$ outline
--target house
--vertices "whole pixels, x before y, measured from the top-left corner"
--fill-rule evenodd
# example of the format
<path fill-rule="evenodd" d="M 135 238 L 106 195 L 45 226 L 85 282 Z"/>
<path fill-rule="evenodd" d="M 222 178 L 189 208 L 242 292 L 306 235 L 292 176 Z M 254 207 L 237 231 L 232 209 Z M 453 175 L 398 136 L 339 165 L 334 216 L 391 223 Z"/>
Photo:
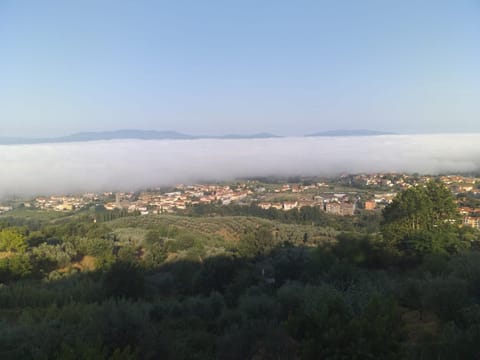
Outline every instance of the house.
<path fill-rule="evenodd" d="M 283 211 L 284 209 L 286 211 L 291 210 L 297 207 L 298 206 L 298 202 L 294 201 L 296 202 L 284 202 L 283 205 Z"/>
<path fill-rule="evenodd" d="M 260 208 L 265 209 L 265 210 L 270 208 L 272 207 L 272 203 L 259 203 L 258 205 Z"/>
<path fill-rule="evenodd" d="M 328 213 L 336 215 L 342 215 L 341 204 L 337 202 L 329 202 L 326 204 L 325 211 Z"/>
<path fill-rule="evenodd" d="M 342 203 L 336 202 L 330 202 L 326 204 L 325 212 L 335 215 L 346 216 L 350 216 L 354 215 L 355 209 L 355 204 L 347 202 Z"/>
<path fill-rule="evenodd" d="M 472 227 L 473 228 L 480 229 L 480 217 L 476 217 L 466 216 L 463 220 L 463 224 L 466 226 Z"/>
<path fill-rule="evenodd" d="M 373 200 L 367 200 L 366 202 L 365 200 L 364 206 L 365 210 L 372 210 L 376 209 L 376 205 L 377 205 L 375 201 Z"/>
<path fill-rule="evenodd" d="M 341 204 L 341 215 L 346 216 L 353 216 L 355 211 L 355 205 L 354 203 L 350 203 L 346 202 Z"/>

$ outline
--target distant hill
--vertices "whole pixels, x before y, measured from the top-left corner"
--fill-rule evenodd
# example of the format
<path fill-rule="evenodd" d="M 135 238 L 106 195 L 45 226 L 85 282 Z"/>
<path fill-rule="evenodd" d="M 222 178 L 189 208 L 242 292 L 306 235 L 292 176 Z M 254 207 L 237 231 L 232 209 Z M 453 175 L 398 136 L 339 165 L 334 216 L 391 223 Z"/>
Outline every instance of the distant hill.
<path fill-rule="evenodd" d="M 267 133 L 260 133 L 248 135 L 242 134 L 232 134 L 216 136 L 209 135 L 199 136 L 190 135 L 172 131 L 163 131 L 126 129 L 122 130 L 98 132 L 83 132 L 61 137 L 49 138 L 18 138 L 0 137 L 0 145 L 29 144 L 56 143 L 77 142 L 127 139 L 150 140 L 178 140 L 201 139 L 253 139 L 278 138 L 279 136 Z"/>
<path fill-rule="evenodd" d="M 86 132 L 73 134 L 68 136 L 50 139 L 51 142 L 67 142 L 90 141 L 106 140 L 125 139 L 139 139 L 144 140 L 167 139 L 192 139 L 196 137 L 172 131 L 161 131 L 139 130 L 115 130 L 117 131 L 93 132 Z"/>
<path fill-rule="evenodd" d="M 237 135 L 239 134 L 232 134 L 224 135 L 216 138 L 227 139 L 255 139 L 274 138 L 279 138 L 282 136 L 273 135 L 275 134 L 265 133 L 256 133 L 258 134 L 247 135 L 243 134 Z"/>
<path fill-rule="evenodd" d="M 394 133 L 378 131 L 365 129 L 340 129 L 336 130 L 332 130 L 321 132 L 305 135 L 311 137 L 318 137 L 339 136 L 343 137 L 348 136 L 370 136 L 389 135 L 393 135 Z"/>
<path fill-rule="evenodd" d="M 20 138 L 8 137 L 0 137 L 0 145 L 5 145 L 24 144 L 28 144 L 37 143 L 39 142 L 35 139 Z"/>

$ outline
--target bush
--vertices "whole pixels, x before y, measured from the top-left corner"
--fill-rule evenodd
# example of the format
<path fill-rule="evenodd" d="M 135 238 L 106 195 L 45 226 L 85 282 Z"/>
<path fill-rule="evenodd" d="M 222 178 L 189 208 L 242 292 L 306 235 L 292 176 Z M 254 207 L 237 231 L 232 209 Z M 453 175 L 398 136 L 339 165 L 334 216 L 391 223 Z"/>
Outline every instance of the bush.
<path fill-rule="evenodd" d="M 109 297 L 133 299 L 138 299 L 144 296 L 145 292 L 145 279 L 143 271 L 138 265 L 128 262 L 116 262 L 105 272 L 103 279 L 103 285 L 107 296 Z"/>
<path fill-rule="evenodd" d="M 7 282 L 20 279 L 21 278 L 28 277 L 32 272 L 32 267 L 29 256 L 23 255 L 18 255 L 7 258 L 0 259 L 0 282 Z"/>
<path fill-rule="evenodd" d="M 468 302 L 468 285 L 466 281 L 458 278 L 448 277 L 450 278 L 435 278 L 425 282 L 422 291 L 422 298 L 423 308 L 431 310 L 441 319 L 445 321 L 454 319 L 456 315 L 456 312 L 466 306 Z"/>
<path fill-rule="evenodd" d="M 27 243 L 25 237 L 15 229 L 4 229 L 0 231 L 0 251 L 16 252 L 23 253 L 27 248 Z"/>

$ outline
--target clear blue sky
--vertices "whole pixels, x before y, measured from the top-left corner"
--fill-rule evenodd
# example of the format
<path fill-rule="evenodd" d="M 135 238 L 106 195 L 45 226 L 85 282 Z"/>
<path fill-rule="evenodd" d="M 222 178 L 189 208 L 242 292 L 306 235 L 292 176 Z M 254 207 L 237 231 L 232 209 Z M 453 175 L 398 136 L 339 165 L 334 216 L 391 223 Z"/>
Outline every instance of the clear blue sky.
<path fill-rule="evenodd" d="M 480 132 L 480 0 L 377 0 L 249 1 L 197 1 L 116 1 L 88 0 L 74 1 L 0 0 L 0 136 L 36 136 L 61 135 L 79 131 L 128 128 L 174 130 L 195 134 L 250 133 L 265 131 L 283 135 L 296 135 L 337 128 L 366 128 L 399 132 Z"/>

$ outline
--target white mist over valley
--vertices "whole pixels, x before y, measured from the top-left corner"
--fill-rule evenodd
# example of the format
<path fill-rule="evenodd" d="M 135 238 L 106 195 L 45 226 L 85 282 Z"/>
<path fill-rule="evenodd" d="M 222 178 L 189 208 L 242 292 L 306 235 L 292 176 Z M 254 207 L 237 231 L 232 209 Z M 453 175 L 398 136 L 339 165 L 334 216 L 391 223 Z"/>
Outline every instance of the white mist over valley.
<path fill-rule="evenodd" d="M 480 134 L 444 134 L 440 135 L 398 135 L 347 137 L 312 137 L 226 140 L 207 139 L 187 140 L 124 140 L 28 145 L 0 145 L 0 162 L 3 170 L 0 179 L 0 196 L 79 192 L 84 191 L 129 190 L 181 183 L 230 180 L 240 177 L 269 176 L 310 175 L 327 176 L 342 173 L 400 172 L 436 174 L 450 172 L 471 172 L 480 170 Z"/>

